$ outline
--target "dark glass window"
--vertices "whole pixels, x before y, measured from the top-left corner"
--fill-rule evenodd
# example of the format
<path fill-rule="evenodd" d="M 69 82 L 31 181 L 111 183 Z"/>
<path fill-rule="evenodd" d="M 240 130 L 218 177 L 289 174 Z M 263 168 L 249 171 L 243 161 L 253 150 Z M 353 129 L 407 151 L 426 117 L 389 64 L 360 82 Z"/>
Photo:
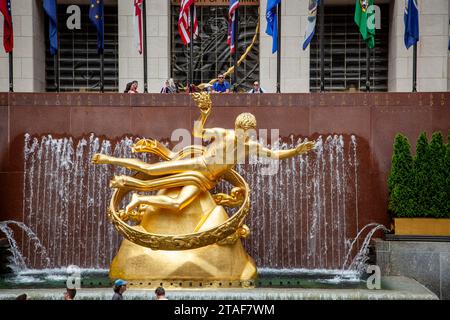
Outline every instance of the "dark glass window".
<path fill-rule="evenodd" d="M 227 71 L 229 67 L 233 65 L 233 62 L 227 42 L 227 24 L 228 6 L 197 6 L 196 8 L 199 25 L 199 36 L 194 43 L 194 57 L 193 61 L 194 79 L 194 84 L 207 83 L 212 79 L 216 78 L 218 73 Z M 171 5 L 171 76 L 176 81 L 185 85 L 187 81 L 188 74 L 189 52 L 189 46 L 185 47 L 182 42 L 178 30 L 178 20 L 180 5 Z M 240 57 L 251 43 L 255 34 L 257 24 L 259 19 L 258 10 L 258 6 L 247 6 L 241 5 L 239 9 L 238 28 L 238 57 Z M 240 66 L 237 73 L 240 90 L 246 90 L 251 88 L 251 83 L 259 79 L 259 34 L 253 48 L 245 60 Z"/>
<path fill-rule="evenodd" d="M 100 60 L 97 50 L 97 34 L 95 28 L 89 19 L 89 5 L 79 5 L 81 12 L 81 30 L 69 30 L 66 25 L 67 18 L 71 15 L 65 13 L 68 5 L 58 4 L 59 49 L 58 57 L 59 81 L 60 91 L 100 91 Z M 104 91 L 118 91 L 118 13 L 117 6 L 104 6 L 105 24 L 104 76 Z M 46 17 L 46 91 L 55 91 L 55 69 L 54 58 L 50 55 L 48 35 L 48 20 Z"/>
<path fill-rule="evenodd" d="M 325 33 L 324 42 L 325 48 L 324 65 L 325 91 L 341 91 L 346 90 L 353 86 L 361 90 L 365 90 L 366 76 L 366 45 L 361 36 L 358 28 L 354 21 L 354 5 L 352 6 L 326 6 L 324 19 L 325 23 Z M 379 5 L 381 13 L 381 29 L 376 29 L 375 48 L 371 50 L 370 61 L 370 81 L 371 91 L 388 91 L 388 54 L 389 32 L 389 5 Z M 310 58 L 310 92 L 320 91 L 320 55 L 319 38 L 320 22 L 317 18 L 316 33 L 311 43 Z"/>

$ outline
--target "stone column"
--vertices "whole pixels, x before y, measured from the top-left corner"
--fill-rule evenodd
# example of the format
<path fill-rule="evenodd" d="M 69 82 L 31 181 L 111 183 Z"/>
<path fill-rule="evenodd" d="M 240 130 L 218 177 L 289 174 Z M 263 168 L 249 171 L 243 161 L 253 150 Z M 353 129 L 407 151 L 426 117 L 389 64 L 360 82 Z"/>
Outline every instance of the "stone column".
<path fill-rule="evenodd" d="M 12 8 L 14 35 L 13 61 L 14 83 L 14 90 L 17 92 L 34 92 L 45 91 L 45 47 L 43 10 L 40 2 L 25 0 L 16 0 L 12 2 Z M 0 92 L 4 92 L 9 90 L 9 61 L 8 54 L 4 52 L 3 41 L 3 15 L 0 15 Z"/>
<path fill-rule="evenodd" d="M 310 68 L 309 49 L 303 51 L 301 47 L 303 42 L 308 12 L 308 0 L 284 0 L 282 4 L 281 48 L 281 93 L 296 92 L 309 92 L 309 72 Z M 276 92 L 277 68 L 277 55 L 272 53 L 272 38 L 265 33 L 267 24 L 265 13 L 267 5 L 267 0 L 261 0 L 260 5 L 260 76 L 261 86 L 269 92 Z"/>
<path fill-rule="evenodd" d="M 420 15 L 419 19 L 420 31 L 420 39 L 418 43 L 417 78 L 417 89 L 422 92 L 435 91 L 447 91 L 448 85 L 448 33 L 449 5 L 448 0 L 428 0 L 428 1 L 418 1 Z M 412 79 L 413 51 L 412 46 L 408 51 L 405 47 L 404 42 L 404 0 L 396 0 L 391 7 L 391 20 L 389 42 L 389 76 L 388 83 L 389 91 L 398 92 L 408 92 L 412 90 Z"/>
<path fill-rule="evenodd" d="M 148 74 L 148 92 L 159 92 L 164 82 L 169 76 L 169 52 L 170 40 L 168 31 L 170 18 L 169 9 L 170 4 L 168 1 L 152 0 L 147 0 L 146 4 L 147 8 L 147 46 L 148 52 L 147 56 Z M 128 81 L 139 80 L 139 92 L 143 92 L 144 88 L 143 61 L 143 57 L 138 52 L 134 42 L 133 12 L 132 1 L 118 1 L 119 45 L 119 89 L 122 93 Z"/>

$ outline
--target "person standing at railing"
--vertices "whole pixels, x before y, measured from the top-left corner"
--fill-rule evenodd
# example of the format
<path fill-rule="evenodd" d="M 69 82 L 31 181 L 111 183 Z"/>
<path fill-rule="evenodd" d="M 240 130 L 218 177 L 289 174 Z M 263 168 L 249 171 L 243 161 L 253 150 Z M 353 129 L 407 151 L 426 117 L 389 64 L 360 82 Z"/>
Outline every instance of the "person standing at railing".
<path fill-rule="evenodd" d="M 230 86 L 229 82 L 226 81 L 223 74 L 219 74 L 218 77 L 218 81 L 215 82 L 212 89 L 213 89 L 212 93 L 229 93 L 230 91 Z"/>
<path fill-rule="evenodd" d="M 253 84 L 253 88 L 248 91 L 248 93 L 265 93 L 265 89 L 264 91 L 260 86 L 260 85 L 258 81 L 255 81 Z"/>

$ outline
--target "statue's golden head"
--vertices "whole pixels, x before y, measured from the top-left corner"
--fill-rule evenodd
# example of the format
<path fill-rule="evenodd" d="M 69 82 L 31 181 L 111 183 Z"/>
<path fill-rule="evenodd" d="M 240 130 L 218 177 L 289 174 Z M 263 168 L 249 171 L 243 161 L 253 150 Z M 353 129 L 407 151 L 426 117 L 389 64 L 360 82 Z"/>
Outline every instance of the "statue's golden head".
<path fill-rule="evenodd" d="M 255 130 L 257 124 L 256 119 L 254 115 L 250 113 L 242 113 L 236 118 L 235 123 L 235 127 L 236 129 L 240 129 L 246 131 L 251 129 Z"/>

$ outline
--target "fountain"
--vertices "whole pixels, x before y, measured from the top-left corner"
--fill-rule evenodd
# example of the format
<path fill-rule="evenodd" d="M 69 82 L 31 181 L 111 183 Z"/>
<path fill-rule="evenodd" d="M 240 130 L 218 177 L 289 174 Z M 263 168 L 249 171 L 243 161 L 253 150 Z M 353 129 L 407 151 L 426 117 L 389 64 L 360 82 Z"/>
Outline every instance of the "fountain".
<path fill-rule="evenodd" d="M 236 170 L 246 179 L 252 189 L 251 204 L 252 211 L 260 213 L 249 216 L 247 223 L 252 230 L 252 236 L 244 242 L 245 247 L 259 266 L 269 268 L 308 268 L 339 269 L 343 264 L 351 241 L 357 234 L 355 218 L 357 212 L 358 184 L 357 138 L 353 136 L 332 135 L 317 138 L 318 148 L 311 153 L 280 162 L 278 173 L 272 176 L 263 176 L 259 173 L 271 162 L 265 160 L 238 166 Z M 24 143 L 25 170 L 24 177 L 24 223 L 34 231 L 48 249 L 52 269 L 73 264 L 85 268 L 107 268 L 121 241 L 121 237 L 108 222 L 105 214 L 108 202 L 112 194 L 110 189 L 104 187 L 114 175 L 132 174 L 128 169 L 91 165 L 90 156 L 97 152 L 118 157 L 136 157 L 145 161 L 155 161 L 154 156 L 147 154 L 131 154 L 131 147 L 138 137 L 124 137 L 116 142 L 91 135 L 78 140 L 48 136 L 38 137 L 25 136 Z M 21 247 L 32 268 L 42 268 L 41 262 L 27 242 L 22 242 Z M 273 142 L 271 148 L 285 150 L 303 141 L 299 138 L 290 137 Z M 226 185 L 219 185 L 217 192 L 228 191 Z"/>
<path fill-rule="evenodd" d="M 252 232 L 251 237 L 243 240 L 245 250 L 253 257 L 258 268 L 258 280 L 254 282 L 257 291 L 246 293 L 254 298 L 289 298 L 288 294 L 273 289 L 292 288 L 331 289 L 366 288 L 360 277 L 365 268 L 370 240 L 376 231 L 386 229 L 380 224 L 368 224 L 359 230 L 358 223 L 359 173 L 358 138 L 353 135 L 315 136 L 316 148 L 309 153 L 275 163 L 276 160 L 251 158 L 249 163 L 236 165 L 236 171 L 250 186 L 252 193 L 250 198 L 252 211 L 246 221 Z M 63 287 L 68 275 L 66 267 L 73 265 L 81 267 L 83 288 L 110 288 L 111 282 L 107 275 L 107 268 L 117 253 L 123 238 L 107 220 L 107 204 L 113 195 L 113 191 L 105 187 L 114 176 L 133 174 L 128 168 L 93 165 L 90 161 L 94 154 L 99 153 L 120 158 L 135 158 L 152 164 L 158 159 L 152 154 L 131 152 L 132 146 L 142 140 L 138 137 L 124 137 L 117 140 L 110 140 L 93 135 L 76 138 L 72 137 L 33 136 L 26 134 L 24 138 L 24 221 L 19 223 L 9 221 L 0 225 L 2 232 L 7 236 L 13 251 L 13 263 L 19 267 L 15 277 L 0 281 L 0 287 L 40 288 Z M 288 150 L 308 140 L 291 136 L 274 141 L 268 146 L 274 150 Z M 291 298 L 333 298 L 333 292 L 291 293 Z M 225 296 L 218 292 L 200 295 L 200 298 L 239 298 L 244 293 L 230 290 Z M 22 228 L 29 237 L 24 236 L 16 242 L 12 230 L 7 226 L 12 223 Z M 230 194 L 231 186 L 220 182 L 212 192 Z M 278 168 L 276 175 L 260 175 L 262 171 L 272 166 Z M 173 291 L 173 298 L 189 297 L 189 292 Z M 97 294 L 86 293 L 86 298 L 103 298 L 105 290 Z M 359 248 L 357 239 L 371 227 Z M 347 297 L 361 297 L 347 290 Z M 127 203 L 131 200 L 127 195 L 122 202 Z M 165 286 L 171 287 L 171 282 L 165 282 Z M 45 297 L 54 297 L 50 291 Z M 133 298 L 139 298 L 138 290 Z"/>

